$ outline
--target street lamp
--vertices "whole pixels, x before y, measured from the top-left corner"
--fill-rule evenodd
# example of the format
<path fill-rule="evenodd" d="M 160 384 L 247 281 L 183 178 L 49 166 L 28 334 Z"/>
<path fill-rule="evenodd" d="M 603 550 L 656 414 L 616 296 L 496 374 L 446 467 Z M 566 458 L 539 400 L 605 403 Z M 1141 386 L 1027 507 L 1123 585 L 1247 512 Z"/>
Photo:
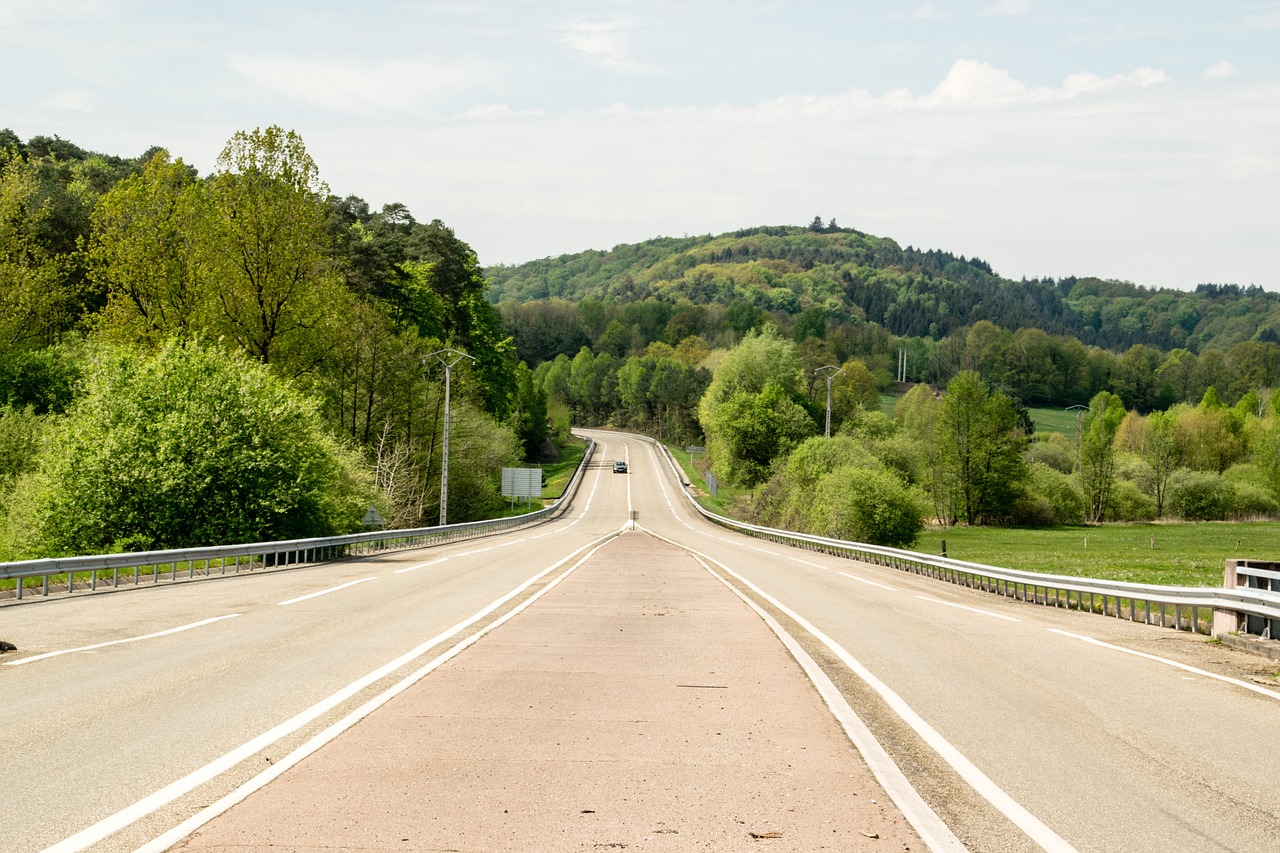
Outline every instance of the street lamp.
<path fill-rule="evenodd" d="M 831 421 L 832 397 L 832 382 L 835 376 L 844 371 L 843 368 L 835 365 L 826 365 L 815 370 L 814 372 L 823 374 L 826 378 L 827 388 L 826 420 L 825 425 L 825 437 L 830 439 Z"/>
<path fill-rule="evenodd" d="M 449 464 L 450 424 L 450 391 L 452 367 L 464 358 L 476 360 L 472 357 L 451 347 L 430 353 L 444 365 L 446 382 L 442 458 L 442 477 L 439 525 L 443 526 L 447 524 L 447 511 Z"/>

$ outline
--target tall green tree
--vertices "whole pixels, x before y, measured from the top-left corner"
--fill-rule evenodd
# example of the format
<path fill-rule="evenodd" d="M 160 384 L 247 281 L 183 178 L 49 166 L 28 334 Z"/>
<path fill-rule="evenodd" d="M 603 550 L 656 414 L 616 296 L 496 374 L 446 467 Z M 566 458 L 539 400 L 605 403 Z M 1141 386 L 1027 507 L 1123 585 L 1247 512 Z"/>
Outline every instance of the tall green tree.
<path fill-rule="evenodd" d="M 1095 395 L 1082 418 L 1080 441 L 1080 457 L 1078 461 L 1077 473 L 1084 498 L 1086 523 L 1097 523 L 1105 519 L 1115 482 L 1115 437 L 1126 412 L 1121 397 L 1103 390 Z"/>
<path fill-rule="evenodd" d="M 1022 492 L 1028 473 L 1021 453 L 1026 441 L 1016 406 L 1007 395 L 991 390 L 976 372 L 963 371 L 950 381 L 943 396 L 934 429 L 937 450 L 935 459 L 942 473 L 935 481 L 951 496 L 948 502 L 955 513 L 969 524 L 989 524 L 1006 519 Z"/>
<path fill-rule="evenodd" d="M 208 220 L 205 261 L 215 282 L 213 332 L 226 336 L 252 357 L 294 376 L 311 371 L 323 357 L 325 332 L 347 312 L 347 292 L 332 256 L 326 202 L 329 191 L 298 133 L 275 126 L 235 134 L 217 159 L 216 171 L 208 183 Z"/>
<path fill-rule="evenodd" d="M 210 319 L 211 282 L 206 258 L 200 253 L 202 220 L 206 215 L 203 188 L 181 159 L 171 160 L 167 151 L 160 150 L 146 163 L 140 173 L 118 182 L 101 197 L 93 212 L 88 255 L 90 280 L 105 293 L 106 305 L 93 322 L 96 331 L 109 340 L 155 350 L 172 337 L 189 337 L 205 327 Z"/>

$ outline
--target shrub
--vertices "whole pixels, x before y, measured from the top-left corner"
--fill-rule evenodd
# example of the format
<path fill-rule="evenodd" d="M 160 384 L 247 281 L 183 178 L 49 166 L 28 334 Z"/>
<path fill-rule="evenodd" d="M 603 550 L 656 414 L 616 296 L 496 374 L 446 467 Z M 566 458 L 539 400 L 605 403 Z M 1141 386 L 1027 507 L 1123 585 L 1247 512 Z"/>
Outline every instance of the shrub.
<path fill-rule="evenodd" d="M 173 343 L 149 359 L 126 353 L 106 352 L 90 366 L 84 392 L 60 421 L 48 429 L 39 472 L 22 482 L 32 490 L 39 550 L 48 554 L 98 553 L 119 548 L 143 549 L 184 547 L 329 535 L 355 530 L 373 492 L 357 458 L 324 430 L 315 405 L 259 364 L 193 343 Z"/>
<path fill-rule="evenodd" d="M 829 537 L 895 547 L 905 547 L 914 543 L 922 530 L 925 513 L 925 501 L 919 494 L 905 486 L 895 475 L 883 470 L 845 466 L 828 474 L 818 482 L 810 512 L 810 529 Z"/>
<path fill-rule="evenodd" d="M 1023 454 L 1024 459 L 1028 465 L 1042 464 L 1064 474 L 1070 474 L 1074 468 L 1075 460 L 1075 452 L 1057 442 L 1046 440 L 1035 440 L 1028 445 Z"/>
<path fill-rule="evenodd" d="M 1039 522 L 1031 518 L 1021 518 L 1019 524 L 1077 524 L 1083 522 L 1083 497 L 1074 479 L 1045 463 L 1035 463 L 1030 466 L 1030 496 L 1033 501 L 1043 500 L 1051 514 L 1051 520 Z M 1036 517 L 1042 517 L 1041 510 L 1036 509 Z"/>
<path fill-rule="evenodd" d="M 1109 520 L 1137 522 L 1154 520 L 1156 516 L 1156 508 L 1154 499 L 1143 493 L 1137 484 L 1127 480 L 1117 480 L 1114 485 L 1109 498 L 1106 515 Z"/>
<path fill-rule="evenodd" d="M 1233 490 L 1233 516 L 1241 520 L 1275 516 L 1280 513 L 1280 505 L 1264 486 L 1248 480 L 1227 481 L 1226 484 Z"/>
<path fill-rule="evenodd" d="M 1184 470 L 1174 474 L 1170 479 L 1168 505 L 1172 513 L 1188 521 L 1224 520 L 1234 511 L 1235 491 L 1218 475 L 1212 472 Z"/>

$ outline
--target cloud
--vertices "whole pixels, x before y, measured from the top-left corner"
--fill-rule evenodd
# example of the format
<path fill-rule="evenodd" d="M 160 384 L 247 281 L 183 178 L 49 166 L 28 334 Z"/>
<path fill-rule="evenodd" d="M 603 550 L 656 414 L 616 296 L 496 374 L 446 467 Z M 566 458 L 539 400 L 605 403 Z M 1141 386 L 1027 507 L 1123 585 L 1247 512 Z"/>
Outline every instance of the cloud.
<path fill-rule="evenodd" d="M 629 56 L 629 34 L 633 27 L 631 23 L 622 19 L 607 20 L 579 20 L 566 27 L 560 40 L 563 44 L 607 67 L 620 70 L 637 70 L 643 67 Z"/>
<path fill-rule="evenodd" d="M 1204 73 L 1204 77 L 1209 78 L 1222 78 L 1233 77 L 1238 73 L 1238 69 L 1234 65 L 1228 61 L 1221 61 L 1206 69 Z"/>
<path fill-rule="evenodd" d="M 1032 4 L 1031 0 L 997 0 L 997 1 L 981 8 L 977 14 L 984 16 L 1018 16 L 1031 13 Z"/>
<path fill-rule="evenodd" d="M 429 101 L 443 94 L 484 85 L 494 75 L 490 68 L 476 63 L 443 62 L 425 58 L 401 59 L 367 62 L 275 56 L 233 55 L 227 57 L 227 66 L 263 89 L 330 110 L 364 116 L 411 113 Z"/>
<path fill-rule="evenodd" d="M 1168 82 L 1169 76 L 1160 69 L 1140 68 L 1128 74 L 1105 77 L 1086 72 L 1068 75 L 1060 88 L 1042 87 L 1029 87 L 1004 70 L 976 60 L 957 60 L 945 78 L 931 94 L 910 100 L 912 105 L 925 108 L 948 107 L 1000 107 L 1060 101 L 1121 88 L 1142 88 Z M 894 93 L 893 102 L 903 106 L 902 94 Z"/>

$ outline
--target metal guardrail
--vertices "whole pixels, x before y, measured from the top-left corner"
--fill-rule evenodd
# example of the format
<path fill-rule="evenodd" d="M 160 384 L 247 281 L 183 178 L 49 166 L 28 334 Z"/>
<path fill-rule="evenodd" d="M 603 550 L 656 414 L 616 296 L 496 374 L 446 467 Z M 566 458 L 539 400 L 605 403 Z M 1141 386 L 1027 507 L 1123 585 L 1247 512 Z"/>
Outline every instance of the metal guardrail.
<path fill-rule="evenodd" d="M 484 536 L 545 521 L 561 513 L 576 490 L 595 451 L 596 442 L 590 439 L 583 458 L 560 498 L 548 506 L 534 512 L 489 520 L 423 528 L 365 532 L 331 537 L 105 555 L 94 555 L 0 563 L 0 580 L 17 580 L 13 590 L 0 590 L 0 598 L 23 599 L 25 590 L 46 597 L 53 592 L 96 591 L 101 585 L 110 588 L 200 577 L 231 575 L 269 568 L 278 569 L 394 550 L 415 549 Z M 28 584 L 34 577 L 42 580 L 36 585 Z"/>
<path fill-rule="evenodd" d="M 700 505 L 689 490 L 689 484 L 669 450 L 659 443 L 654 442 L 670 463 L 691 506 L 710 522 L 759 538 L 804 549 L 890 567 L 1037 604 L 1081 610 L 1209 635 L 1234 632 L 1246 633 L 1260 625 L 1265 627 L 1257 635 L 1276 637 L 1280 627 L 1280 573 L 1272 572 L 1276 590 L 1238 586 L 1234 588 L 1212 588 L 1165 586 L 1037 573 L 967 562 L 915 552 L 757 526 L 718 515 Z M 1270 577 L 1266 570 L 1249 568 L 1246 561 L 1232 561 L 1246 564 L 1235 569 L 1243 577 Z"/>

